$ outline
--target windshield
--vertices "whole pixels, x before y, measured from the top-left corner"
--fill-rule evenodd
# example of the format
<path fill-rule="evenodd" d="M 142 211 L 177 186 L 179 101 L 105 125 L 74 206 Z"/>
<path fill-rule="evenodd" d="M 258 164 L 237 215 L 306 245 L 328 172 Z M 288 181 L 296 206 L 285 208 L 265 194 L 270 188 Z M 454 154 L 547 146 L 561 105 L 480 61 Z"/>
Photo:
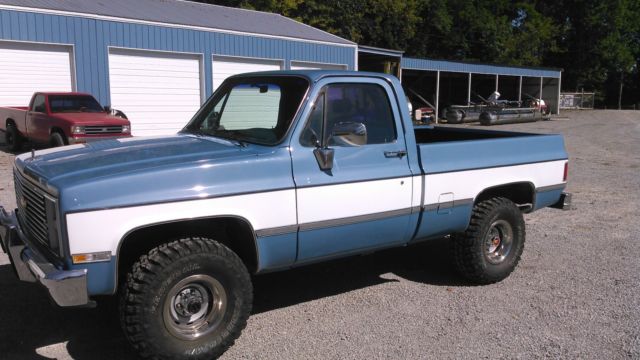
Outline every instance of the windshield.
<path fill-rule="evenodd" d="M 50 108 L 52 113 L 69 112 L 104 112 L 104 110 L 100 104 L 92 96 L 86 95 L 49 95 L 49 102 Z"/>
<path fill-rule="evenodd" d="M 299 77 L 288 76 L 272 77 L 237 78 L 230 80 L 224 84 L 194 117 L 182 132 L 200 135 L 206 135 L 265 145 L 274 145 L 280 142 L 287 132 L 305 94 L 309 85 L 307 80 Z"/>

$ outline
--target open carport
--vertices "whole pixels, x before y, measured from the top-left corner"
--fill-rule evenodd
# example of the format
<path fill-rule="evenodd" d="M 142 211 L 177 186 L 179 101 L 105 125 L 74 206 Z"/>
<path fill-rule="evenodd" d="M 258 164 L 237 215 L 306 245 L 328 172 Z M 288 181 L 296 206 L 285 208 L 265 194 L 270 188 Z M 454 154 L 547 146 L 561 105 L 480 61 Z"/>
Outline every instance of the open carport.
<path fill-rule="evenodd" d="M 420 107 L 429 106 L 418 99 L 415 99 L 415 94 L 419 94 L 424 99 L 428 101 L 432 104 L 435 104 L 436 100 L 436 92 L 438 75 L 436 71 L 425 71 L 403 70 L 402 77 L 403 87 L 407 93 L 408 96 L 414 101 L 418 102 Z"/>
<path fill-rule="evenodd" d="M 501 75 L 497 77 L 497 81 L 498 87 L 497 91 L 501 94 L 500 98 L 504 100 L 515 101 L 521 101 L 520 80 L 520 76 Z"/>
<path fill-rule="evenodd" d="M 468 101 L 468 92 L 459 90 L 467 87 L 469 79 L 467 74 L 454 72 L 440 72 L 440 82 L 439 95 L 437 101 L 439 110 L 441 110 L 451 105 L 462 104 L 466 104 Z"/>
<path fill-rule="evenodd" d="M 472 73 L 468 74 L 464 74 L 469 77 L 470 81 L 469 91 L 468 102 L 472 103 L 476 103 L 481 101 L 489 97 L 493 92 L 497 90 L 496 85 L 496 75 L 488 74 L 475 74 Z M 461 105 L 467 105 L 462 103 Z"/>
<path fill-rule="evenodd" d="M 476 103 L 490 96 L 494 91 L 498 91 L 501 95 L 500 99 L 512 101 L 526 101 L 529 97 L 542 98 L 549 106 L 553 114 L 559 114 L 559 101 L 561 82 L 561 69 L 504 66 L 441 60 L 409 58 L 405 57 L 402 60 L 402 81 L 405 87 L 409 87 L 434 104 L 436 112 L 442 117 L 444 108 L 451 105 L 467 105 L 471 103 Z"/>

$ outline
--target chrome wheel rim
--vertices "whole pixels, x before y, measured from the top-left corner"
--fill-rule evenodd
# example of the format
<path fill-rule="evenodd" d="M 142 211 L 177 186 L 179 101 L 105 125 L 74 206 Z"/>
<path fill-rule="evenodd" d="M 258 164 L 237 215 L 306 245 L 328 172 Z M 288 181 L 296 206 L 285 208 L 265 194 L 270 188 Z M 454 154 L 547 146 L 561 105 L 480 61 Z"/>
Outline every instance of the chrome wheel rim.
<path fill-rule="evenodd" d="M 488 261 L 492 264 L 499 264 L 503 262 L 509 254 L 512 248 L 513 242 L 513 230 L 510 224 L 504 220 L 497 220 L 491 224 L 491 225 L 485 239 L 485 255 Z"/>
<path fill-rule="evenodd" d="M 227 307 L 227 295 L 225 289 L 219 281 L 208 275 L 199 274 L 190 276 L 175 284 L 168 293 L 164 303 L 163 318 L 166 327 L 170 333 L 182 340 L 195 340 L 215 330 L 221 323 Z"/>

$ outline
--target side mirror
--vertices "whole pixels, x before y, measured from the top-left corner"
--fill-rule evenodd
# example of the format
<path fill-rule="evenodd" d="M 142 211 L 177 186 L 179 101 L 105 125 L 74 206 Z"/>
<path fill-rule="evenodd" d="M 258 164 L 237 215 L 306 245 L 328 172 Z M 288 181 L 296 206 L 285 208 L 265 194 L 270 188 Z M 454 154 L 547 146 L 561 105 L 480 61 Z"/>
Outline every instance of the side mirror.
<path fill-rule="evenodd" d="M 106 113 L 111 113 L 111 109 L 112 110 L 110 105 L 106 105 L 105 107 L 104 105 L 104 109 Z"/>
<path fill-rule="evenodd" d="M 313 152 L 316 159 L 321 170 L 326 171 L 333 169 L 334 150 L 329 148 L 316 148 Z"/>
<path fill-rule="evenodd" d="M 349 147 L 365 145 L 367 142 L 367 132 L 366 127 L 364 124 L 356 122 L 343 122 L 334 124 L 328 143 L 329 143 L 339 146 L 351 146 Z M 325 145 L 324 148 L 315 135 L 312 136 L 312 140 L 316 145 L 316 149 L 314 149 L 314 155 L 321 170 L 326 171 L 333 169 L 334 150 Z"/>
<path fill-rule="evenodd" d="M 340 146 L 361 146 L 367 144 L 367 132 L 366 127 L 363 123 L 353 122 L 342 122 L 334 124 L 331 134 L 331 142 Z"/>

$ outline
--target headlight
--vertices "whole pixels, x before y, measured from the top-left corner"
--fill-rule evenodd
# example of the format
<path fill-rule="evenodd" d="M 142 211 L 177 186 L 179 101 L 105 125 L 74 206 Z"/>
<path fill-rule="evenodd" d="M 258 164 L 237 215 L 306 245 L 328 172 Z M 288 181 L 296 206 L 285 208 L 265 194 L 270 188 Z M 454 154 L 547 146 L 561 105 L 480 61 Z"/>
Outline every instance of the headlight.
<path fill-rule="evenodd" d="M 123 125 L 122 128 L 122 133 L 130 133 L 131 129 L 130 125 Z"/>
<path fill-rule="evenodd" d="M 71 129 L 71 133 L 74 134 L 85 134 L 85 127 L 83 126 L 72 126 Z"/>

